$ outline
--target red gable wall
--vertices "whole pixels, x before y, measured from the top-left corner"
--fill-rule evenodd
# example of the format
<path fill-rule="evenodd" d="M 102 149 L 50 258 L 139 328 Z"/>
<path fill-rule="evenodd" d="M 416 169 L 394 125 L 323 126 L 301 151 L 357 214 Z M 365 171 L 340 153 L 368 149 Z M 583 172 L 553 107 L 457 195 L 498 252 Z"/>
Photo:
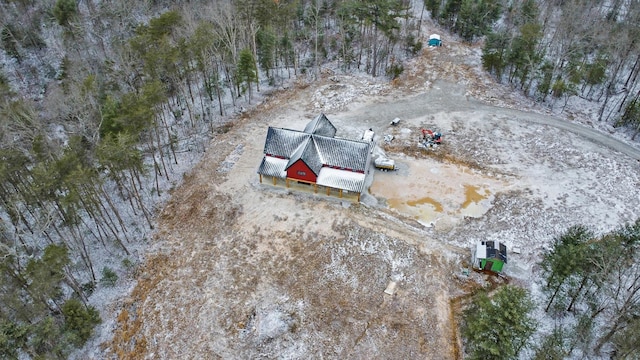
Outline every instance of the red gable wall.
<path fill-rule="evenodd" d="M 287 169 L 287 177 L 290 178 L 310 182 L 314 183 L 317 181 L 317 177 L 309 167 L 302 160 L 298 160 Z"/>

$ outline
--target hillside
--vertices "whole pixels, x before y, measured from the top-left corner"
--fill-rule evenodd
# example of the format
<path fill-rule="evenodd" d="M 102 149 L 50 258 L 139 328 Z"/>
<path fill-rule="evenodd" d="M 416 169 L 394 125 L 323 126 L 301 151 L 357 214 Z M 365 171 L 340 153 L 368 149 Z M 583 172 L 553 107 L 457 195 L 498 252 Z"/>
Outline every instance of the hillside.
<path fill-rule="evenodd" d="M 501 358 L 629 358 L 640 351 L 640 218 L 639 214 L 640 48 L 637 41 L 640 0 L 583 1 L 511 0 L 300 0 L 132 1 L 21 0 L 0 2 L 0 288 L 0 358 L 373 358 L 489 358 L 498 351 Z M 375 132 L 373 158 L 386 154 L 397 166 L 395 172 L 369 171 L 364 193 L 314 194 L 309 185 L 273 186 L 257 175 L 268 126 L 299 129 L 320 113 L 325 113 L 343 138 L 360 139 L 367 128 Z M 492 277 L 469 271 L 470 249 L 483 240 L 506 242 L 510 257 L 504 276 Z M 519 324 L 495 327 L 493 318 L 516 313 L 515 320 L 531 320 L 518 346 L 484 334 L 496 330 L 505 338 L 518 332 Z M 469 314 L 498 303 L 507 298 L 480 331 Z M 443 145 L 427 148 L 419 145 L 422 128 L 443 133 Z M 440 34 L 445 46 L 426 48 L 430 33 Z M 527 301 L 511 301 L 509 291 Z M 507 305 L 528 305 L 511 312 Z M 346 169 L 333 165 L 328 174 Z"/>
<path fill-rule="evenodd" d="M 527 101 L 475 73 L 473 49 L 453 43 L 444 48 L 425 51 L 397 83 L 385 84 L 362 77 L 327 75 L 321 83 L 291 89 L 274 95 L 233 123 L 229 131 L 214 138 L 201 162 L 187 175 L 161 213 L 153 247 L 137 276 L 138 282 L 131 294 L 112 308 L 118 319 L 105 325 L 101 339 L 113 333 L 113 340 L 86 348 L 85 356 L 139 359 L 192 357 L 209 358 L 412 358 L 455 359 L 461 357 L 461 346 L 454 316 L 458 311 L 455 299 L 492 279 L 476 275 L 466 278 L 461 271 L 469 264 L 471 246 L 478 240 L 500 240 L 522 251 L 511 255 L 508 273 L 513 282 L 539 293 L 537 262 L 553 237 L 571 225 L 584 224 L 604 232 L 640 216 L 638 151 L 621 143 L 602 144 L 601 134 L 532 109 L 514 110 Z M 267 125 L 299 129 L 322 110 L 337 127 L 339 136 L 356 138 L 368 127 L 380 134 L 394 133 L 397 137 L 389 144 L 379 143 L 399 163 L 401 169 L 394 173 L 375 172 L 369 193 L 360 204 L 261 184 L 255 172 L 261 157 Z M 443 131 L 445 144 L 433 152 L 417 147 L 418 129 L 428 126 Z M 473 186 L 480 197 L 464 197 L 467 186 Z M 383 293 L 390 281 L 398 284 L 393 295 Z M 399 128 L 388 127 L 394 117 L 401 117 Z M 499 101 L 501 106 L 490 105 L 485 99 Z"/>

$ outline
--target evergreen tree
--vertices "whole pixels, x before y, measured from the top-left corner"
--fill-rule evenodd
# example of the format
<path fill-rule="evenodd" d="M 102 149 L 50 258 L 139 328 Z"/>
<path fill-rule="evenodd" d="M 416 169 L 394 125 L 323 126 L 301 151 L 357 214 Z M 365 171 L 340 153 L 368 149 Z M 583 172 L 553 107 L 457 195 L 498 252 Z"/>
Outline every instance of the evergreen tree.
<path fill-rule="evenodd" d="M 462 37 L 466 41 L 472 41 L 476 38 L 487 34 L 491 31 L 492 27 L 495 22 L 501 15 L 501 4 L 499 0 L 448 0 L 443 9 L 440 18 L 440 22 Z"/>
<path fill-rule="evenodd" d="M 237 68 L 238 75 L 241 80 L 245 85 L 249 92 L 249 101 L 251 101 L 252 91 L 251 84 L 258 80 L 254 64 L 254 59 L 253 54 L 250 49 L 246 48 L 240 52 L 239 56 L 239 60 Z"/>
<path fill-rule="evenodd" d="M 497 32 L 492 32 L 488 34 L 483 48 L 482 61 L 483 68 L 487 71 L 495 75 L 498 80 L 501 79 L 507 64 L 507 59 L 506 59 L 509 47 L 509 34 L 504 31 Z"/>
<path fill-rule="evenodd" d="M 544 101 L 550 92 L 551 90 L 553 75 L 553 68 L 554 70 L 553 64 L 548 62 L 544 62 L 542 66 L 538 69 L 538 73 L 536 77 L 538 83 L 536 89 L 537 92 L 542 95 L 542 101 Z"/>
<path fill-rule="evenodd" d="M 534 304 L 526 290 L 518 287 L 507 285 L 496 291 L 494 295 L 490 297 L 485 291 L 474 296 L 471 304 L 463 313 L 463 321 L 462 334 L 464 339 L 465 349 L 469 359 L 493 359 L 497 360 L 518 359 L 518 355 L 523 348 L 527 346 L 530 338 L 537 326 L 531 314 L 534 308 Z"/>
<path fill-rule="evenodd" d="M 540 26 L 535 23 L 528 23 L 521 26 L 519 30 L 519 34 L 512 40 L 510 49 L 507 57 L 507 61 L 511 67 L 511 73 L 509 79 L 512 83 L 515 78 L 522 88 L 528 91 L 528 83 L 532 78 L 540 64 L 542 58 L 537 52 L 537 47 L 542 35 Z"/>
<path fill-rule="evenodd" d="M 558 327 L 553 329 L 552 333 L 544 337 L 539 345 L 537 345 L 533 356 L 533 360 L 563 360 L 567 357 L 568 353 L 566 349 L 566 339 L 567 335 L 565 329 L 561 327 Z"/>
<path fill-rule="evenodd" d="M 439 15 L 440 11 L 441 0 L 424 0 L 424 4 L 426 9 L 430 12 L 432 18 L 437 20 Z"/>
<path fill-rule="evenodd" d="M 587 261 L 588 249 L 586 245 L 595 235 L 586 228 L 581 226 L 575 226 L 570 228 L 563 234 L 555 240 L 552 248 L 544 254 L 541 264 L 544 274 L 546 282 L 545 289 L 550 295 L 545 311 L 548 311 L 556 299 L 557 295 L 572 276 L 577 275 Z"/>
<path fill-rule="evenodd" d="M 375 77 L 378 73 L 378 67 L 385 62 L 388 55 L 388 51 L 382 51 L 380 35 L 384 36 L 391 46 L 396 39 L 396 32 L 400 26 L 398 20 L 406 10 L 403 6 L 402 2 L 395 0 L 357 1 L 347 1 L 341 5 L 339 12 L 343 14 L 346 21 L 350 24 L 356 24 L 361 30 L 360 38 L 364 41 L 360 51 L 359 59 L 362 57 L 362 51 L 365 50 L 369 53 L 368 60 L 367 72 Z"/>
<path fill-rule="evenodd" d="M 94 307 L 87 307 L 79 301 L 75 299 L 69 299 L 64 304 L 61 309 L 64 316 L 64 327 L 65 333 L 70 343 L 77 347 L 81 347 L 89 339 L 93 332 L 94 327 L 101 322 L 98 312 Z"/>
<path fill-rule="evenodd" d="M 71 20 L 76 16 L 77 12 L 77 6 L 75 0 L 57 0 L 57 1 L 53 9 L 53 14 L 57 21 L 59 25 L 64 26 L 68 26 Z"/>
<path fill-rule="evenodd" d="M 42 311 L 53 306 L 57 306 L 63 295 L 62 288 L 62 283 L 65 278 L 64 269 L 70 261 L 67 248 L 59 245 L 50 245 L 45 248 L 43 255 L 40 259 L 32 259 L 27 263 L 24 275 L 25 281 L 28 283 L 27 290 L 35 305 L 39 307 Z"/>
<path fill-rule="evenodd" d="M 16 323 L 9 320 L 0 320 L 0 356 L 4 359 L 18 359 L 18 350 L 24 348 L 27 342 L 29 333 L 28 326 Z"/>
<path fill-rule="evenodd" d="M 618 122 L 619 125 L 623 125 L 631 127 L 634 131 L 632 138 L 633 141 L 639 132 L 640 134 L 640 100 L 635 99 L 626 106 L 623 114 Z"/>
<path fill-rule="evenodd" d="M 257 38 L 258 52 L 259 62 L 262 69 L 266 74 L 269 78 L 271 69 L 274 67 L 275 57 L 276 41 L 276 37 L 274 33 L 270 30 L 259 30 L 257 34 Z"/>
<path fill-rule="evenodd" d="M 19 62 L 22 60 L 22 56 L 20 52 L 18 40 L 16 38 L 17 34 L 17 30 L 14 25 L 10 23 L 2 27 L 0 31 L 0 45 L 6 52 L 10 56 L 14 58 Z M 3 90 L 2 89 L 3 82 L 3 74 L 0 73 L 0 99 L 2 99 Z"/>
<path fill-rule="evenodd" d="M 63 287 L 68 281 L 66 269 L 70 262 L 68 249 L 61 245 L 48 245 L 40 257 L 35 257 L 27 262 L 26 266 L 20 266 L 12 255 L 4 255 L 0 264 L 0 284 L 4 290 L 0 295 L 2 306 L 0 310 L 0 358 L 16 358 L 19 350 L 35 359 L 65 359 L 73 346 L 82 346 L 91 335 L 94 327 L 101 321 L 97 312 L 93 307 L 87 307 L 75 298 L 64 300 Z"/>
<path fill-rule="evenodd" d="M 636 360 L 640 359 L 640 317 L 637 316 L 632 319 L 627 327 L 623 330 L 616 333 L 612 339 L 612 344 L 615 350 L 615 359 L 632 359 Z"/>

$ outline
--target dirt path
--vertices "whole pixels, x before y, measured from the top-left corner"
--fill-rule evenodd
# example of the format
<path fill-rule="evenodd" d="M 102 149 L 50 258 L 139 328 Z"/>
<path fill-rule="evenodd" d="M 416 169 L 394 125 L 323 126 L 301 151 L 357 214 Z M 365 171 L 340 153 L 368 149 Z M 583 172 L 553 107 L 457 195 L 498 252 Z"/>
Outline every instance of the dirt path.
<path fill-rule="evenodd" d="M 414 95 L 404 96 L 396 95 L 391 99 L 385 98 L 373 103 L 362 106 L 354 105 L 348 112 L 335 114 L 347 123 L 370 124 L 375 131 L 379 132 L 388 127 L 389 122 L 396 117 L 403 119 L 417 119 L 428 123 L 428 115 L 436 116 L 440 113 L 468 113 L 468 119 L 491 115 L 500 115 L 500 119 L 490 116 L 487 121 L 508 121 L 509 118 L 552 127 L 579 135 L 595 143 L 620 152 L 640 161 L 640 150 L 606 134 L 578 123 L 570 122 L 553 116 L 489 105 L 467 95 L 464 85 L 438 81 L 427 91 Z"/>
<path fill-rule="evenodd" d="M 581 136 L 589 140 L 598 145 L 604 146 L 640 161 L 640 149 L 625 143 L 600 131 L 585 126 L 581 124 L 570 122 L 550 116 L 546 116 L 534 113 L 527 113 L 524 117 L 522 112 L 510 109 L 501 109 L 500 112 L 505 116 L 511 115 L 518 116 L 529 122 L 534 123 L 552 126 L 558 129 L 568 131 Z"/>

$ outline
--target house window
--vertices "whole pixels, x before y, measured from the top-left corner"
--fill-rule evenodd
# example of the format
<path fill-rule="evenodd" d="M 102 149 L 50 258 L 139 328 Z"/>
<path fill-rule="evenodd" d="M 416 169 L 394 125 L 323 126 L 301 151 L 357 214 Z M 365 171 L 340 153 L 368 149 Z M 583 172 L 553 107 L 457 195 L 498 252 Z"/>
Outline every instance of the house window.
<path fill-rule="evenodd" d="M 306 172 L 302 171 L 297 171 L 297 175 L 302 176 L 306 176 Z"/>

